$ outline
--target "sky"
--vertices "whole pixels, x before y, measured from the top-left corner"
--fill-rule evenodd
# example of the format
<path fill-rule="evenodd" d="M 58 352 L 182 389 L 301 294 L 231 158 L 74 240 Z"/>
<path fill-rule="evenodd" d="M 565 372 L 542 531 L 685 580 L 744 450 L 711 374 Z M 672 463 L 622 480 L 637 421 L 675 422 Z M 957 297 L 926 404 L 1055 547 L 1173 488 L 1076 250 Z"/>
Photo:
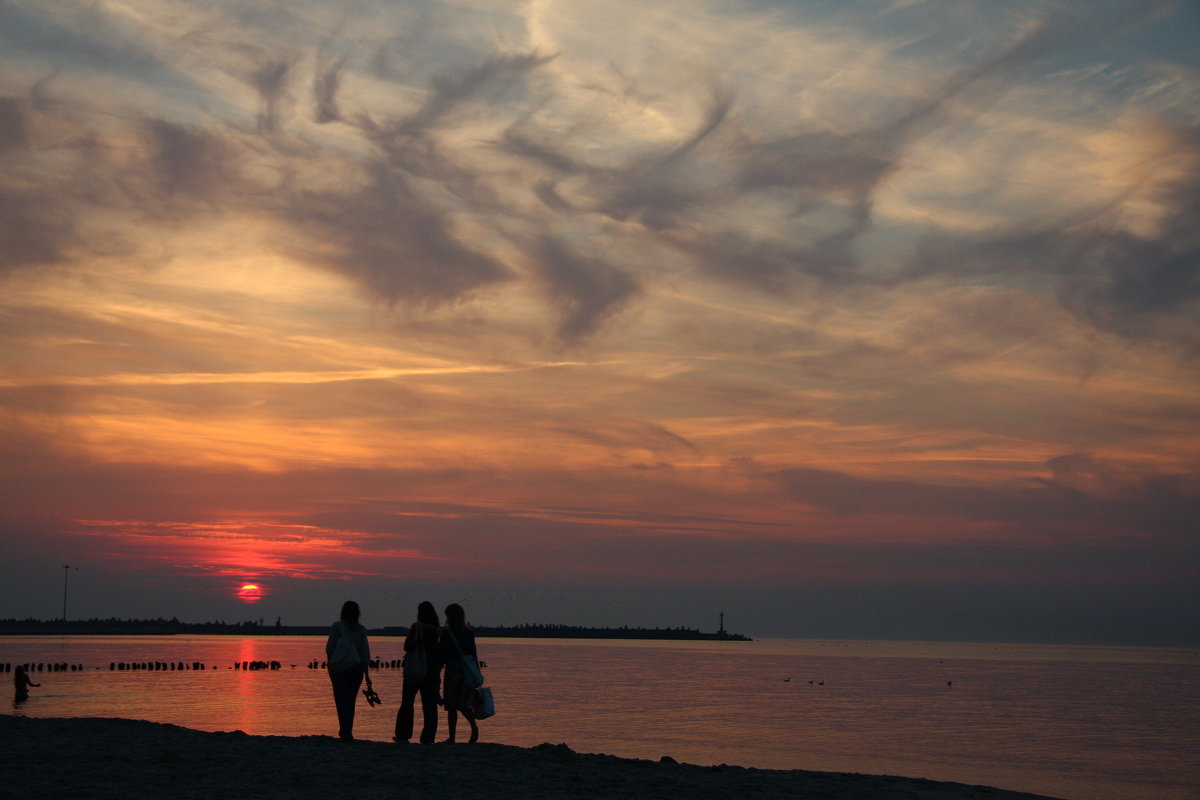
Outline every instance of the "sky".
<path fill-rule="evenodd" d="M 419 601 L 461 602 L 475 624 L 549 623 L 717 628 L 758 636 L 1200 645 L 1200 54 L 1200 5 L 1185 2 L 642 0 L 0 0 L 0 618 L 166 617 L 327 624 L 353 598 L 370 626 L 408 624 Z"/>

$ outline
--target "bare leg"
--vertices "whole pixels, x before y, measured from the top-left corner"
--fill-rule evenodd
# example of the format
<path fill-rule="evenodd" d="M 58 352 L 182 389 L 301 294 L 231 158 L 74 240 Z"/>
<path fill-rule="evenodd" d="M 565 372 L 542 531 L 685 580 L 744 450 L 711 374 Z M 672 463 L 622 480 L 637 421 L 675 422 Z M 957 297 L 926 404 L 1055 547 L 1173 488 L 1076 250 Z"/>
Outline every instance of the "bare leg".
<path fill-rule="evenodd" d="M 457 709 L 452 706 L 447 709 L 447 722 L 448 738 L 443 742 L 451 744 L 455 743 L 456 731 L 458 715 Z"/>
<path fill-rule="evenodd" d="M 478 740 L 479 732 L 478 726 L 474 717 L 473 712 L 467 710 L 463 710 L 462 714 L 469 724 L 471 729 L 469 743 L 473 743 Z"/>

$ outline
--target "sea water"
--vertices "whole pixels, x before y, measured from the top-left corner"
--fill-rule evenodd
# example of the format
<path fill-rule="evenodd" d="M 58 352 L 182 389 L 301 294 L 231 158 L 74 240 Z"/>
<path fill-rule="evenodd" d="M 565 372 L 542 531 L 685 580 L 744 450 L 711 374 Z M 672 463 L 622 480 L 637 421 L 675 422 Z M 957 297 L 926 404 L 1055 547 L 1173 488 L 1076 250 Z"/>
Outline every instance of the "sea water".
<path fill-rule="evenodd" d="M 1000 787 L 1080 800 L 1197 800 L 1200 792 L 1200 650 L 945 643 L 766 640 L 743 642 L 481 639 L 478 646 L 496 699 L 497 715 L 481 723 L 483 740 L 522 746 L 562 742 L 575 750 L 657 760 L 664 755 L 689 763 L 901 775 Z M 336 723 L 327 674 L 307 664 L 324 658 L 324 637 L 150 636 L 0 636 L 0 663 L 82 664 L 82 671 L 36 672 L 30 700 L 4 703 L 5 712 L 37 717 L 93 716 L 138 718 L 207 730 L 238 730 L 261 735 L 334 735 Z M 372 708 L 359 698 L 355 737 L 390 741 L 402 676 L 394 668 L 374 675 L 384 705 Z M 113 662 L 202 662 L 206 670 L 110 671 Z M 386 660 L 402 658 L 401 639 L 373 637 L 373 655 Z M 235 662 L 280 661 L 279 670 L 234 670 Z"/>

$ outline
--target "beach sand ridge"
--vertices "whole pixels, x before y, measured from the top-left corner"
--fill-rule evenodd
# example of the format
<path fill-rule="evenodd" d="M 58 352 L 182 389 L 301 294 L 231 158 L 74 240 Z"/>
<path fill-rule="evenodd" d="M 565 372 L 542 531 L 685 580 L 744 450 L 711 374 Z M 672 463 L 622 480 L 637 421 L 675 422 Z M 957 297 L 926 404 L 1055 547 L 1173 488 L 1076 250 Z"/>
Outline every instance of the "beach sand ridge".
<path fill-rule="evenodd" d="M 239 731 L 215 733 L 138 720 L 91 718 L 32 718 L 0 714 L 0 799 L 82 798 L 121 800 L 138 797 L 180 800 L 250 797 L 261 800 L 351 796 L 429 800 L 458 797 L 482 797 L 488 800 L 529 800 L 533 798 L 637 798 L 643 800 L 686 798 L 803 798 L 807 800 L 846 800 L 862 798 L 885 800 L 1049 800 L 1041 796 L 991 788 L 900 777 L 684 764 L 573 752 L 566 744 L 545 744 L 530 748 L 490 743 L 428 746 L 367 741 L 344 743 L 326 736 L 251 736 Z"/>

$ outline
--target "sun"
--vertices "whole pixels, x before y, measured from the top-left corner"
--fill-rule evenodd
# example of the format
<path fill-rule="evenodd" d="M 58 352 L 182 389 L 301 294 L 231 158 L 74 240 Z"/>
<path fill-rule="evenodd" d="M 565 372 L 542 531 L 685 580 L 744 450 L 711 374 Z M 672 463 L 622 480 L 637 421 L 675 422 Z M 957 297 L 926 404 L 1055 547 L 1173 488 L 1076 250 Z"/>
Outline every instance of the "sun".
<path fill-rule="evenodd" d="M 244 603 L 250 604 L 258 602 L 265 594 L 264 590 L 259 584 L 253 583 L 244 583 L 236 591 L 236 595 L 239 600 Z"/>

